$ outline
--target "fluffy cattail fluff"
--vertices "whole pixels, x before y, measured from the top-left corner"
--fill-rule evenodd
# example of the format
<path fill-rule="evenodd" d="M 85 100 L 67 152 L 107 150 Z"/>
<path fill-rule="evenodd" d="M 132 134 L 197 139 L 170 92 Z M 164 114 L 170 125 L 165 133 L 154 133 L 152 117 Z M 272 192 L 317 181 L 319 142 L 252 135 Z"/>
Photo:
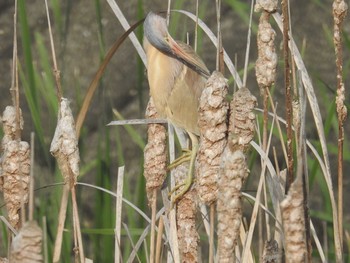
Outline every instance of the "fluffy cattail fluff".
<path fill-rule="evenodd" d="M 264 11 L 261 15 L 259 22 L 257 39 L 258 53 L 258 57 L 255 68 L 257 81 L 260 88 L 263 89 L 270 87 L 275 81 L 276 76 L 277 56 L 275 49 L 274 42 L 276 34 L 272 28 L 269 22 L 269 18 L 270 14 Z"/>
<path fill-rule="evenodd" d="M 218 197 L 217 204 L 218 226 L 218 250 L 219 262 L 235 262 L 234 251 L 239 235 L 239 231 L 242 214 L 241 207 L 241 189 L 244 182 L 249 173 L 244 152 L 248 149 L 250 141 L 254 138 L 254 127 L 255 115 L 253 111 L 257 101 L 247 88 L 242 88 L 235 93 L 230 107 L 229 138 L 222 157 L 218 183 Z"/>
<path fill-rule="evenodd" d="M 278 0 L 257 0 L 257 1 L 254 8 L 255 8 L 255 12 L 257 12 L 261 10 L 262 9 L 267 12 L 271 12 L 269 13 L 276 11 L 277 7 Z"/>
<path fill-rule="evenodd" d="M 8 214 L 9 221 L 14 228 L 18 228 L 20 221 L 19 212 L 21 205 L 28 202 L 28 190 L 30 166 L 30 148 L 28 143 L 20 140 L 16 139 L 17 126 L 16 111 L 15 107 L 9 105 L 5 110 L 2 117 L 4 136 L 1 142 L 1 151 L 2 149 L 0 176 L 0 188 L 3 192 Z M 20 125 L 19 130 L 23 130 L 23 119 L 20 111 L 19 117 L 20 119 L 19 123 Z"/>
<path fill-rule="evenodd" d="M 191 187 L 189 191 L 187 191 L 177 203 L 177 211 L 176 215 L 177 219 L 177 231 L 179 247 L 181 262 L 198 262 L 198 248 L 199 236 L 197 232 L 196 225 L 196 214 L 197 200 L 196 187 Z M 189 165 L 188 161 L 185 163 L 181 164 L 174 169 L 174 178 L 176 178 L 176 184 L 179 184 L 184 181 L 187 176 Z"/>
<path fill-rule="evenodd" d="M 166 130 L 164 125 L 158 124 L 148 124 L 148 141 L 146 146 L 144 150 L 144 175 L 146 179 L 146 190 L 149 203 L 152 203 L 154 197 L 153 194 L 154 189 L 160 188 L 165 178 L 166 174 Z M 158 114 L 151 98 L 148 104 L 146 111 L 146 118 L 157 118 Z"/>
<path fill-rule="evenodd" d="M 262 262 L 265 263 L 280 263 L 281 255 L 281 251 L 278 246 L 278 244 L 276 240 L 269 240 L 271 241 L 266 241 L 265 244 L 262 258 Z"/>
<path fill-rule="evenodd" d="M 292 184 L 285 199 L 281 203 L 281 207 L 283 223 L 285 242 L 285 254 L 286 262 L 289 263 L 306 262 L 306 258 L 307 252 L 306 248 L 305 227 L 305 220 L 303 203 L 304 201 L 303 195 L 302 182 L 301 178 L 297 178 Z"/>
<path fill-rule="evenodd" d="M 11 247 L 10 256 L 10 263 L 38 263 L 43 262 L 42 249 L 42 230 L 35 221 L 27 221 L 20 230 L 18 234 L 13 240 Z"/>
<path fill-rule="evenodd" d="M 220 72 L 215 71 L 208 80 L 200 98 L 198 124 L 201 136 L 199 148 L 197 155 L 197 191 L 202 202 L 209 204 L 216 201 L 217 189 L 217 181 L 221 156 L 227 141 L 227 124 L 228 102 L 226 101 L 226 97 L 228 90 L 228 86 L 227 81 Z"/>
<path fill-rule="evenodd" d="M 69 102 L 66 98 L 62 98 L 58 114 L 58 120 L 55 132 L 53 139 L 51 143 L 50 151 L 53 156 L 57 159 L 58 165 L 64 179 L 65 183 L 69 183 L 71 187 L 76 183 L 77 178 L 79 174 L 79 165 L 80 159 L 79 154 L 78 143 L 74 121 L 73 115 L 69 106 Z"/>

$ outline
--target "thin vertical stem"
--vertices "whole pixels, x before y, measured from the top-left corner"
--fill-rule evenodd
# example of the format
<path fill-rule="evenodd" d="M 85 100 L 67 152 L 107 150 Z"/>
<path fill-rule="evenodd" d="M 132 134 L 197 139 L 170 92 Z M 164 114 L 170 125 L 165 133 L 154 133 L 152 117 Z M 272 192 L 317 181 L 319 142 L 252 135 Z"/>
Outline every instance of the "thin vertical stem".
<path fill-rule="evenodd" d="M 224 70 L 224 66 L 222 62 L 223 59 L 222 58 L 223 53 L 222 44 L 221 25 L 221 0 L 216 0 L 216 5 L 217 23 L 217 43 L 216 70 L 221 72 L 222 74 Z"/>
<path fill-rule="evenodd" d="M 30 154 L 30 175 L 29 194 L 29 221 L 32 221 L 33 219 L 34 207 L 34 152 L 35 140 L 34 132 L 31 132 L 31 139 L 30 143 L 31 147 Z"/>
<path fill-rule="evenodd" d="M 214 261 L 214 244 L 215 222 L 215 203 L 212 203 L 210 206 L 210 226 L 209 243 L 209 258 L 208 262 L 211 263 L 215 262 Z"/>
<path fill-rule="evenodd" d="M 123 192 L 124 172 L 124 166 L 118 167 L 117 191 L 116 210 L 116 215 L 115 236 L 115 258 L 113 262 L 118 263 L 122 262 L 121 247 L 121 232 L 122 212 L 122 204 Z"/>
<path fill-rule="evenodd" d="M 286 119 L 287 141 L 287 172 L 288 170 L 285 189 L 286 194 L 288 192 L 289 188 L 292 183 L 294 179 L 293 162 L 293 141 L 292 118 L 293 113 L 292 106 L 292 94 L 290 82 L 290 77 L 289 54 L 289 50 L 288 46 L 289 40 L 289 15 L 288 0 L 283 0 L 282 3 L 283 25 L 283 34 L 284 64 L 285 62 L 284 69 L 284 76 L 286 95 Z"/>
<path fill-rule="evenodd" d="M 335 47 L 336 62 L 337 72 L 337 92 L 336 101 L 338 121 L 338 217 L 340 249 L 342 249 L 343 245 L 343 152 L 344 130 L 343 126 L 347 116 L 347 109 L 344 104 L 345 96 L 345 88 L 343 80 L 343 66 L 342 43 L 342 26 L 344 19 L 347 14 L 348 6 L 344 0 L 334 0 L 333 5 L 334 27 L 334 35 L 333 39 Z M 338 254 L 342 252 L 339 250 Z"/>
<path fill-rule="evenodd" d="M 195 31 L 195 37 L 194 46 L 194 50 L 197 51 L 198 41 L 198 24 L 199 8 L 199 0 L 196 0 L 196 16 Z"/>
<path fill-rule="evenodd" d="M 151 217 L 151 228 L 150 245 L 150 263 L 154 263 L 155 261 L 155 228 L 156 220 L 157 202 L 157 189 L 156 187 L 153 191 L 153 195 L 151 207 L 152 212 Z"/>

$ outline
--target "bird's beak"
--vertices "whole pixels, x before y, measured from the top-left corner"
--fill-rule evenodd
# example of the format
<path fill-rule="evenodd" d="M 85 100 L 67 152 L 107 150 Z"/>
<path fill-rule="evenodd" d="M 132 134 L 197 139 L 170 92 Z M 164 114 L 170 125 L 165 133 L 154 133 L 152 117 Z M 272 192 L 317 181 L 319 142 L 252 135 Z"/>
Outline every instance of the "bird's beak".
<path fill-rule="evenodd" d="M 169 34 L 168 37 L 168 42 L 169 46 L 172 51 L 173 55 L 182 61 L 189 67 L 197 72 L 207 78 L 209 77 L 209 73 L 207 69 L 203 67 L 203 63 L 197 59 L 194 55 L 194 53 L 186 52 Z"/>

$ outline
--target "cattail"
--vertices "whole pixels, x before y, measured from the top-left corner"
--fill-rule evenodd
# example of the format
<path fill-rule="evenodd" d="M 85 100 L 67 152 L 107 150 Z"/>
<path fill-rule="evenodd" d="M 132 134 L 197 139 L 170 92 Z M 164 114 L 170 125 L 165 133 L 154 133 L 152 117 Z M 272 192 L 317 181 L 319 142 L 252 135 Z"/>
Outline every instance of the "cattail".
<path fill-rule="evenodd" d="M 14 140 L 16 137 L 16 132 L 19 128 L 19 130 L 23 130 L 23 123 L 24 123 L 21 109 L 20 108 L 19 119 L 19 127 L 17 127 L 16 112 L 16 108 L 12 106 L 7 106 L 4 111 L 1 119 L 3 124 L 3 128 L 4 136 L 2 140 L 2 144 L 1 148 L 8 140 Z"/>
<path fill-rule="evenodd" d="M 281 258 L 281 255 L 277 240 L 269 240 L 271 241 L 266 241 L 265 244 L 262 258 L 262 262 L 265 263 L 279 263 Z"/>
<path fill-rule="evenodd" d="M 161 187 L 164 181 L 166 174 L 166 130 L 163 124 L 148 124 L 148 141 L 146 146 L 144 150 L 144 175 L 146 179 L 146 190 L 149 203 L 152 203 L 154 197 L 153 194 L 154 189 L 157 189 Z M 148 104 L 146 111 L 146 118 L 157 118 L 158 114 L 151 98 Z"/>
<path fill-rule="evenodd" d="M 261 89 L 269 88 L 275 81 L 276 76 L 277 56 L 275 49 L 274 42 L 276 34 L 269 22 L 270 13 L 264 11 L 261 15 L 259 22 L 257 39 L 258 53 L 258 57 L 255 68 L 256 72 L 256 76 L 258 84 Z"/>
<path fill-rule="evenodd" d="M 250 143 L 254 136 L 255 124 L 254 126 L 255 119 L 255 115 L 253 111 L 254 108 L 257 104 L 257 100 L 255 96 L 253 96 L 247 88 L 241 88 L 235 93 L 230 105 L 229 133 L 236 142 L 234 142 L 238 147 L 244 151 L 248 149 Z"/>
<path fill-rule="evenodd" d="M 42 250 L 42 230 L 35 221 L 27 221 L 20 230 L 17 236 L 13 240 L 11 247 L 10 256 L 10 263 L 38 263 L 43 262 L 43 258 L 41 250 Z"/>
<path fill-rule="evenodd" d="M 196 187 L 191 187 L 189 191 L 188 191 L 181 197 L 177 203 L 177 211 L 176 215 L 177 219 L 177 232 L 181 262 L 199 262 L 198 257 L 198 250 L 199 236 L 197 232 L 196 225 L 196 216 L 197 200 Z M 184 181 L 188 173 L 189 163 L 188 162 L 181 164 L 174 169 L 174 176 L 176 179 L 176 184 L 179 184 Z"/>
<path fill-rule="evenodd" d="M 3 192 L 8 214 L 9 221 L 14 228 L 19 229 L 20 221 L 19 211 L 22 205 L 28 202 L 28 190 L 30 166 L 30 148 L 28 143 L 20 140 L 16 136 L 17 131 L 23 129 L 23 119 L 20 110 L 19 117 L 19 123 L 20 127 L 17 127 L 17 122 L 16 109 L 12 106 L 8 106 L 3 113 L 2 119 L 4 135 L 1 142 L 1 151 L 2 149 L 0 176 L 0 188 Z"/>
<path fill-rule="evenodd" d="M 220 164 L 221 156 L 227 141 L 227 123 L 228 103 L 226 100 L 228 89 L 227 81 L 220 72 L 215 71 L 208 80 L 200 98 L 198 124 L 201 136 L 199 149 L 197 155 L 197 179 L 198 183 L 197 190 L 201 201 L 209 205 L 216 200 L 217 190 L 217 181 Z"/>
<path fill-rule="evenodd" d="M 51 143 L 50 151 L 53 156 L 57 159 L 58 165 L 64 178 L 65 183 L 69 183 L 71 187 L 76 183 L 77 178 L 79 174 L 79 165 L 80 159 L 79 155 L 78 142 L 75 129 L 74 119 L 67 99 L 62 98 L 58 114 L 58 120 L 55 132 L 53 139 Z"/>
<path fill-rule="evenodd" d="M 242 88 L 236 92 L 230 105 L 229 138 L 222 157 L 218 183 L 218 198 L 217 203 L 218 225 L 218 252 L 219 262 L 235 262 L 234 250 L 237 243 L 242 215 L 241 200 L 241 189 L 244 182 L 249 173 L 246 161 L 245 153 L 249 146 L 250 141 L 254 138 L 254 128 L 255 114 L 252 112 L 256 104 L 256 98 L 251 94 L 247 88 Z"/>
<path fill-rule="evenodd" d="M 257 12 L 261 10 L 262 9 L 267 12 L 271 12 L 269 13 L 276 11 L 277 7 L 278 0 L 257 0 L 254 9 L 255 7 L 255 12 Z"/>
<path fill-rule="evenodd" d="M 29 176 L 30 170 L 30 148 L 28 142 L 12 140 L 7 142 L 3 155 L 2 161 L 3 185 L 3 192 L 7 210 L 8 212 L 9 221 L 13 227 L 18 228 L 20 221 L 19 211 L 22 205 L 28 202 L 28 186 L 30 178 Z"/>
<path fill-rule="evenodd" d="M 285 254 L 286 262 L 289 263 L 305 262 L 307 253 L 306 247 L 305 228 L 305 220 L 303 203 L 304 201 L 303 195 L 302 182 L 301 177 L 298 177 L 292 184 L 285 199 L 281 203 L 281 207 L 283 223 L 285 242 Z"/>

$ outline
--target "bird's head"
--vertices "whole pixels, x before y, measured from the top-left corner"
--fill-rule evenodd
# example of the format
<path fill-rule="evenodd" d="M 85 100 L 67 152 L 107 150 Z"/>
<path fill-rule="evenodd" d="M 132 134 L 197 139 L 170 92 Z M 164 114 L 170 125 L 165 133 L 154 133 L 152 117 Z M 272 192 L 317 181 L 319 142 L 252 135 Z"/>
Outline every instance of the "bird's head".
<path fill-rule="evenodd" d="M 169 44 L 169 37 L 171 38 L 168 32 L 167 26 L 165 18 L 162 17 L 158 15 L 153 12 L 150 12 L 147 16 L 144 23 L 144 34 L 147 39 L 151 45 L 155 47 L 162 52 L 166 53 L 167 54 L 171 54 L 172 52 L 171 48 Z"/>
<path fill-rule="evenodd" d="M 202 61 L 195 53 L 190 46 L 181 44 L 176 42 L 170 35 L 168 31 L 167 26 L 166 19 L 161 16 L 154 13 L 150 12 L 147 16 L 144 23 L 144 34 L 150 44 L 156 48 L 161 52 L 167 55 L 177 59 L 187 66 L 199 73 L 201 75 L 207 78 L 210 75 L 208 70 Z"/>

